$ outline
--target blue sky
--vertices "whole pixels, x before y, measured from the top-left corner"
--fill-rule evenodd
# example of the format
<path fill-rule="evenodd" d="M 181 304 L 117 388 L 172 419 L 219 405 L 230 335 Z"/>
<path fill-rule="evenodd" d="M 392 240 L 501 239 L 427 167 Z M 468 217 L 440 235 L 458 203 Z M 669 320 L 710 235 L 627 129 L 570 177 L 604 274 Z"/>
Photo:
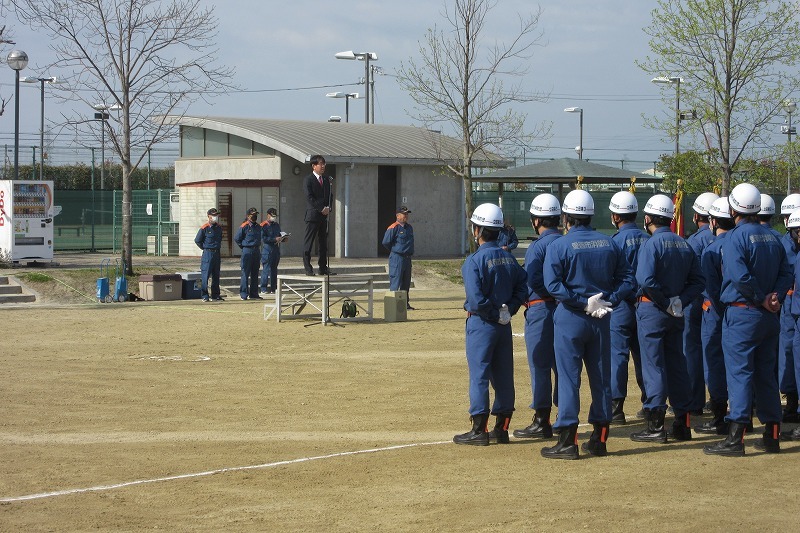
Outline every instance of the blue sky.
<path fill-rule="evenodd" d="M 235 92 L 214 98 L 210 103 L 196 102 L 188 113 L 311 120 L 325 120 L 332 115 L 345 115 L 345 100 L 326 98 L 324 93 L 338 90 L 364 93 L 357 83 L 364 72 L 363 62 L 335 60 L 334 53 L 347 50 L 376 52 L 386 75 L 376 77 L 375 122 L 393 124 L 413 124 L 407 112 L 414 106 L 410 96 L 399 89 L 393 76 L 400 63 L 415 55 L 428 27 L 444 24 L 439 0 L 405 0 L 401 2 L 346 0 L 322 3 L 314 0 L 229 0 L 204 3 L 214 7 L 219 21 L 219 57 L 237 69 L 231 83 L 255 92 Z M 575 157 L 579 136 L 579 116 L 562 110 L 573 105 L 584 109 L 584 158 L 595 160 L 637 160 L 636 169 L 650 167 L 660 154 L 673 152 L 675 142 L 664 132 L 645 128 L 642 116 L 659 116 L 668 120 L 674 115 L 674 92 L 667 91 L 662 101 L 660 89 L 633 62 L 648 54 L 647 37 L 641 29 L 648 24 L 655 1 L 605 0 L 601 2 L 585 0 L 543 1 L 540 25 L 544 36 L 530 61 L 523 85 L 527 90 L 551 94 L 548 101 L 518 104 L 517 109 L 527 114 L 530 127 L 541 121 L 552 123 L 552 138 L 541 143 L 543 148 L 528 157 Z M 530 11 L 531 2 L 520 0 L 499 0 L 487 19 L 486 42 L 503 41 L 518 25 L 517 13 Z M 21 26 L 14 26 L 17 47 L 26 51 L 32 60 L 24 75 L 45 75 L 36 68 L 54 60 L 46 39 Z M 38 86 L 32 84 L 21 91 L 21 130 L 23 137 L 38 138 L 39 103 Z M 0 120 L 0 139 L 13 137 L 13 102 Z M 350 100 L 350 121 L 364 122 L 364 100 Z M 47 123 L 70 111 L 61 104 L 48 101 Z M 0 89 L 5 96 L 13 91 L 13 72 L 5 66 Z M 700 139 L 691 135 L 681 136 L 681 149 L 699 145 Z M 341 85 L 346 86 L 301 90 L 305 87 Z M 786 142 L 777 132 L 773 137 L 775 143 Z"/>

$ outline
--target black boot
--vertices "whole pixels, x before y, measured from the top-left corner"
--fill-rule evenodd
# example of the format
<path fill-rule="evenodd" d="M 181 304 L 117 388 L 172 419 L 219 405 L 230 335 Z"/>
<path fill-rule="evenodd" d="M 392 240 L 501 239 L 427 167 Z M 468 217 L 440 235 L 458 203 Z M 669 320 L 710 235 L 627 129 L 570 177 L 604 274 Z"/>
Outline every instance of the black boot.
<path fill-rule="evenodd" d="M 725 420 L 725 416 L 727 412 L 727 402 L 717 401 L 713 401 L 711 407 L 713 417 L 712 419 L 700 425 L 694 427 L 695 431 L 702 434 L 707 434 L 728 435 L 728 424 Z"/>
<path fill-rule="evenodd" d="M 489 446 L 489 440 L 487 426 L 489 415 L 487 414 L 479 414 L 481 415 L 476 415 L 471 418 L 473 425 L 472 429 L 466 433 L 454 436 L 453 442 L 457 444 L 461 444 L 483 446 Z"/>
<path fill-rule="evenodd" d="M 607 454 L 606 442 L 609 434 L 609 424 L 593 424 L 593 431 L 588 441 L 582 444 L 581 449 L 591 455 L 596 456 L 606 456 Z"/>
<path fill-rule="evenodd" d="M 765 425 L 765 429 L 762 438 L 758 440 L 754 443 L 754 447 L 758 450 L 768 453 L 780 453 L 780 446 L 779 442 L 780 438 L 780 424 L 775 422 L 767 422 Z"/>
<path fill-rule="evenodd" d="M 676 417 L 673 423 L 672 428 L 668 435 L 675 440 L 682 441 L 687 441 L 692 439 L 690 420 L 690 413 L 686 413 L 680 417 Z"/>
<path fill-rule="evenodd" d="M 553 430 L 550 420 L 551 408 L 546 408 L 544 409 L 537 409 L 534 416 L 531 424 L 526 428 L 514 430 L 512 435 L 516 438 L 552 438 L 553 434 Z"/>
<path fill-rule="evenodd" d="M 558 442 L 555 446 L 542 448 L 541 453 L 542 457 L 553 459 L 567 459 L 571 460 L 578 459 L 579 455 L 577 443 L 577 434 L 578 424 L 559 429 L 559 438 Z"/>
<path fill-rule="evenodd" d="M 789 441 L 800 441 L 800 425 L 792 430 L 788 430 L 781 433 L 781 439 Z"/>
<path fill-rule="evenodd" d="M 631 440 L 638 442 L 642 442 L 667 443 L 667 434 L 664 427 L 664 422 L 666 413 L 664 409 L 652 410 L 645 409 L 645 419 L 647 422 L 647 427 L 643 430 L 639 432 L 635 432 L 630 435 Z"/>
<path fill-rule="evenodd" d="M 611 424 L 626 424 L 626 418 L 623 410 L 625 398 L 621 398 L 617 399 L 612 399 L 612 413 Z"/>
<path fill-rule="evenodd" d="M 703 446 L 703 452 L 708 455 L 717 455 L 733 457 L 744 456 L 745 452 L 743 441 L 747 425 L 735 422 L 730 422 L 728 435 L 726 439 L 715 444 Z"/>
<path fill-rule="evenodd" d="M 507 444 L 510 442 L 508 429 L 510 422 L 511 414 L 507 413 L 499 413 L 495 415 L 496 417 L 496 423 L 494 429 L 488 433 L 489 442 L 495 442 L 499 444 Z"/>
<path fill-rule="evenodd" d="M 785 423 L 791 423 L 800 422 L 800 416 L 798 413 L 798 392 L 792 392 L 790 393 L 786 393 L 786 405 L 783 410 L 783 416 L 782 421 Z"/>

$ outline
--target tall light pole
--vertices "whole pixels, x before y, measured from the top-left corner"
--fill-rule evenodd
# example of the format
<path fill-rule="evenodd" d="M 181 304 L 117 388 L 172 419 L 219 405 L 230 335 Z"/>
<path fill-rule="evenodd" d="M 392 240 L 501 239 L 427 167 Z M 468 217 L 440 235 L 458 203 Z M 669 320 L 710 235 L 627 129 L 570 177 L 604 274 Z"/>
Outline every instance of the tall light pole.
<path fill-rule="evenodd" d="M 122 108 L 118 105 L 96 104 L 91 107 L 99 112 L 94 114 L 94 119 L 101 122 L 101 181 L 100 186 L 101 190 L 104 190 L 104 179 L 105 159 L 104 155 L 105 141 L 105 131 L 106 123 L 110 117 L 107 111 L 110 110 L 117 110 Z"/>
<path fill-rule="evenodd" d="M 27 66 L 28 62 L 28 57 L 25 52 L 18 50 L 12 50 L 7 57 L 7 63 L 16 72 L 15 83 L 15 134 L 14 138 L 15 142 L 14 155 L 14 179 L 19 180 L 19 90 L 20 76 L 19 72 Z"/>
<path fill-rule="evenodd" d="M 791 146 L 793 130 L 792 123 L 792 115 L 798 105 L 792 100 L 785 100 L 783 104 L 784 110 L 786 111 L 788 118 L 788 127 L 785 129 L 788 136 L 787 151 L 787 197 L 791 192 L 791 170 L 793 162 L 792 151 L 792 146 Z"/>
<path fill-rule="evenodd" d="M 661 84 L 670 84 L 675 86 L 676 90 L 675 121 L 676 119 L 675 144 L 675 155 L 679 155 L 679 140 L 680 118 L 680 86 L 683 81 L 682 77 L 656 77 L 651 80 L 652 83 Z"/>
<path fill-rule="evenodd" d="M 377 52 L 361 52 L 345 51 L 334 54 L 336 59 L 353 60 L 363 60 L 365 63 L 364 89 L 365 97 L 365 123 L 370 123 L 370 96 L 369 92 L 370 86 L 370 60 L 378 60 Z"/>
<path fill-rule="evenodd" d="M 45 83 L 55 83 L 57 79 L 56 77 L 37 78 L 38 77 L 24 77 L 19 80 L 25 83 L 40 83 L 41 87 L 41 105 L 40 128 L 40 162 L 39 179 L 44 180 L 44 130 L 45 108 L 45 90 L 44 92 Z"/>
<path fill-rule="evenodd" d="M 359 99 L 360 97 L 359 93 L 332 92 L 333 93 L 327 93 L 325 97 L 334 98 L 345 98 L 346 102 L 346 122 L 349 122 L 349 99 Z"/>
<path fill-rule="evenodd" d="M 580 117 L 579 119 L 580 131 L 579 144 L 577 148 L 578 155 L 580 160 L 582 160 L 583 146 L 583 109 L 578 107 L 570 107 L 564 109 L 565 112 L 572 113 L 579 113 Z"/>

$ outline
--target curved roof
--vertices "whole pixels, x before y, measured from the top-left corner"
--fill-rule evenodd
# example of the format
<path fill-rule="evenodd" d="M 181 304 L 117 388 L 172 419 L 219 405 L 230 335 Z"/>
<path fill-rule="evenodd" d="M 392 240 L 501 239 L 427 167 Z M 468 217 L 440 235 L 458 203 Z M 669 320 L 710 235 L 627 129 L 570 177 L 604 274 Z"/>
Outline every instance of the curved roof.
<path fill-rule="evenodd" d="M 437 165 L 454 160 L 449 154 L 460 154 L 462 144 L 456 139 L 420 127 L 376 124 L 258 119 L 229 117 L 185 116 L 168 116 L 163 119 L 166 124 L 188 126 L 216 130 L 255 141 L 302 162 L 308 162 L 313 155 L 320 154 L 330 163 L 364 163 L 418 165 Z M 491 153 L 489 157 L 476 158 L 475 167 L 506 167 L 511 163 Z"/>

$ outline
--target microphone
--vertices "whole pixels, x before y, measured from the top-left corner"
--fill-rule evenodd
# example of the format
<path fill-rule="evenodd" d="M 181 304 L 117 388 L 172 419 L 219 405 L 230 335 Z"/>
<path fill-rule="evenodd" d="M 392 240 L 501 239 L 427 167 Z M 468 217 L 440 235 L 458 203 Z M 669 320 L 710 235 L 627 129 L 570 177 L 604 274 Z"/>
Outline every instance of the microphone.
<path fill-rule="evenodd" d="M 326 177 L 328 178 L 327 179 L 331 182 L 335 181 L 334 180 L 334 177 L 330 175 Z"/>

